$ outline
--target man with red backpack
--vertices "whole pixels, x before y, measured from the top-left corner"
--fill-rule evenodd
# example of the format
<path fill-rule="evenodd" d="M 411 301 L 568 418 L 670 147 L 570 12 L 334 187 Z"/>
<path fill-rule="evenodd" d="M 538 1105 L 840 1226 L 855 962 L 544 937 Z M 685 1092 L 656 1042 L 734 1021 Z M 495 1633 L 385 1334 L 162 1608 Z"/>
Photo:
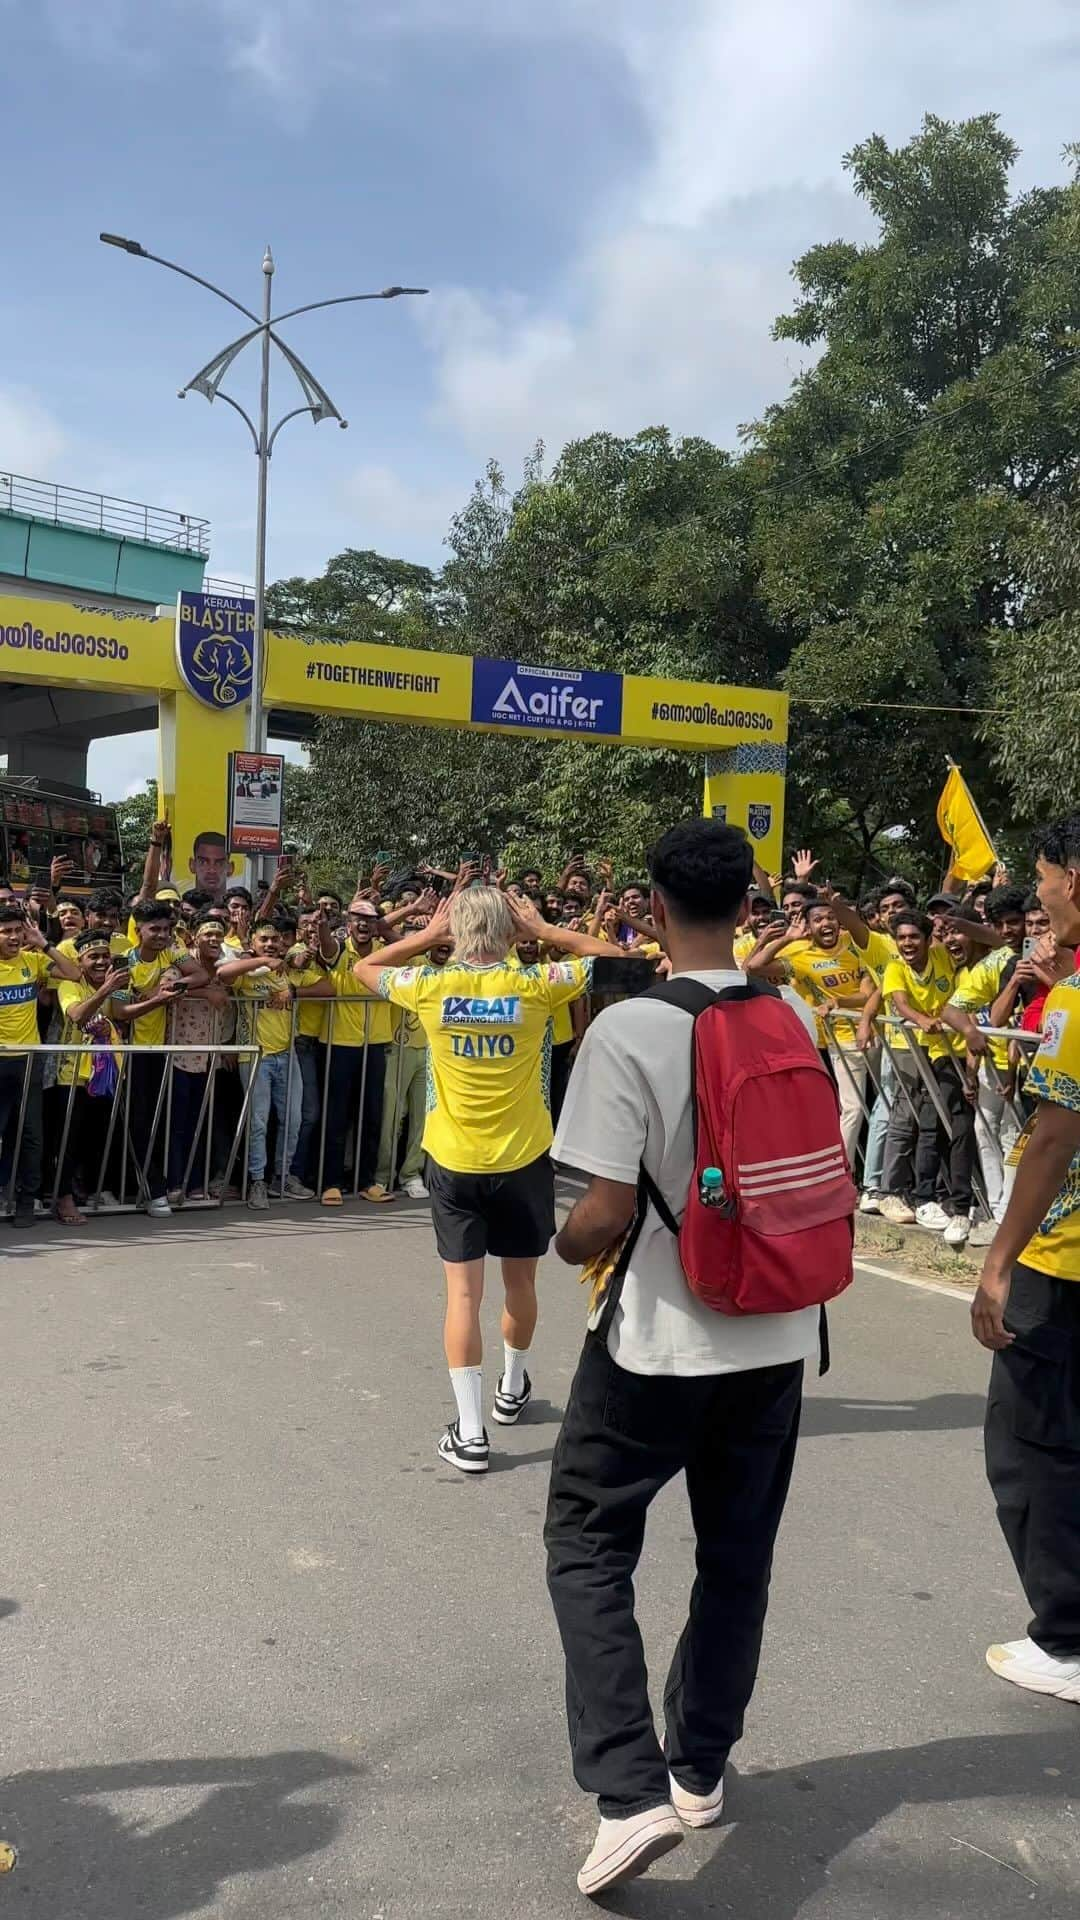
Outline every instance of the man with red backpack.
<path fill-rule="evenodd" d="M 752 875 L 752 850 L 738 830 L 697 819 L 668 831 L 650 854 L 653 915 L 672 963 L 668 982 L 602 1011 L 586 1034 L 566 1097 L 554 1155 L 591 1178 L 554 1244 L 594 1282 L 589 1329 L 554 1455 L 545 1533 L 549 1585 L 566 1657 L 568 1717 L 575 1778 L 599 1802 L 600 1828 L 577 1885 L 591 1896 L 641 1872 L 683 1838 L 683 1828 L 713 1826 L 722 1816 L 724 1768 L 755 1683 L 774 1543 L 788 1491 L 798 1431 L 804 1363 L 823 1335 L 822 1304 L 849 1283 L 855 1191 L 842 1147 L 836 1091 L 817 1053 L 813 1016 L 791 991 L 748 981 L 732 959 L 736 917 Z M 664 1484 L 684 1472 L 697 1539 L 697 1579 L 665 1691 L 665 1744 L 655 1732 L 632 1588 L 648 1507 Z"/>

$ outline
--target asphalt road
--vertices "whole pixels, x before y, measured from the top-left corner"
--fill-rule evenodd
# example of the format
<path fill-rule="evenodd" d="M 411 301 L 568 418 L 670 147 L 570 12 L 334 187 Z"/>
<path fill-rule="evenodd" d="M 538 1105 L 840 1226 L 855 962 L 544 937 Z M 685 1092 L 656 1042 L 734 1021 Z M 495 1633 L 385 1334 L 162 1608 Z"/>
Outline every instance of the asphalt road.
<path fill-rule="evenodd" d="M 551 1920 L 588 1911 L 573 1883 L 595 1819 L 568 1772 L 558 1648 L 544 1588 L 540 1533 L 549 1457 L 581 1333 L 582 1299 L 568 1271 L 546 1263 L 530 1421 L 500 1437 L 496 1472 L 476 1483 L 436 1463 L 434 1443 L 449 1406 L 439 1342 L 439 1286 L 423 1207 L 371 1214 L 189 1217 L 153 1231 L 134 1221 L 0 1238 L 3 1481 L 0 1560 L 0 1836 L 19 1850 L 15 1872 L 0 1879 L 0 1912 L 28 1920 L 161 1920 L 206 1912 L 236 1920 L 453 1920 L 465 1914 Z M 730 1779 L 729 1825 L 688 1843 L 608 1904 L 620 1915 L 754 1920 L 1002 1920 L 1015 1915 L 1075 1915 L 1080 1887 L 1079 1710 L 1010 1690 L 983 1667 L 985 1645 L 1023 1632 L 1026 1610 L 996 1529 L 980 1460 L 984 1367 L 958 1300 L 866 1274 L 834 1313 L 834 1371 L 809 1391 L 798 1470 L 780 1543 L 759 1689 Z M 686 1499 L 675 1487 L 656 1505 L 639 1581 L 641 1622 L 658 1681 L 680 1629 L 692 1562 Z"/>

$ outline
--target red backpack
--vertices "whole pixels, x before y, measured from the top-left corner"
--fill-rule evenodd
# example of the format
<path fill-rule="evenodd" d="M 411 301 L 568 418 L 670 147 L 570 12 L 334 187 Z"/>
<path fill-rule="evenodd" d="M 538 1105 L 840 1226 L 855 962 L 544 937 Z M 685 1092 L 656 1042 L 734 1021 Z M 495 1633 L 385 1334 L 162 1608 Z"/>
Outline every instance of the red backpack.
<path fill-rule="evenodd" d="M 678 1238 L 679 1256 L 690 1290 L 707 1306 L 728 1315 L 784 1313 L 823 1304 L 841 1293 L 853 1280 L 854 1215 L 857 1197 L 840 1134 L 838 1092 L 801 1020 L 775 989 L 755 982 L 715 991 L 688 977 L 675 977 L 643 995 L 678 1007 L 693 1017 L 691 1091 L 694 1131 L 694 1171 L 681 1221 L 677 1221 L 650 1176 L 642 1169 L 643 1188 L 666 1226 Z M 703 1199 L 703 1176 L 708 1168 L 723 1175 L 705 1182 L 712 1203 Z"/>

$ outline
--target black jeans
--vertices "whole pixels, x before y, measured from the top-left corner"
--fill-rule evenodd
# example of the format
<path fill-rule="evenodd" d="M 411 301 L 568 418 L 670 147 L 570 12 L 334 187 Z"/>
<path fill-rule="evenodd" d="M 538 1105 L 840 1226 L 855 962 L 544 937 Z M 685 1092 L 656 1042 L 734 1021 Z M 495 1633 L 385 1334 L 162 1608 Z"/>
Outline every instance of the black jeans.
<path fill-rule="evenodd" d="M 388 1047 L 384 1042 L 365 1046 L 334 1046 L 331 1056 L 327 1097 L 327 1119 L 323 1177 L 323 1189 L 343 1186 L 345 1170 L 345 1148 L 348 1129 L 355 1121 L 357 1132 L 355 1161 L 358 1187 L 363 1188 L 373 1183 L 376 1167 L 381 1129 L 386 1059 Z M 358 1112 L 363 1084 L 362 1111 Z"/>
<path fill-rule="evenodd" d="M 803 1372 L 802 1361 L 740 1373 L 692 1377 L 634 1375 L 616 1366 L 599 1336 L 589 1335 L 582 1353 L 554 1454 L 546 1524 L 548 1583 L 566 1658 L 567 1713 L 575 1778 L 583 1789 L 598 1796 L 601 1815 L 624 1817 L 669 1800 L 668 1765 L 690 1792 L 713 1788 L 741 1731 L 757 1673 L 775 1539 L 786 1500 L 798 1434 Z M 647 1509 L 660 1489 L 679 1472 L 685 1473 L 696 1540 L 697 1571 L 686 1625 L 674 1655 L 665 1690 L 666 1751 L 661 1751 L 651 1712 L 643 1647 L 634 1614 L 633 1576 L 642 1548 Z"/>
<path fill-rule="evenodd" d="M 552 1046 L 550 1066 L 550 1113 L 553 1128 L 557 1127 L 565 1097 L 572 1065 L 573 1040 Z"/>
<path fill-rule="evenodd" d="M 0 1056 L 0 1204 L 6 1198 L 13 1171 L 16 1201 L 28 1203 L 40 1194 L 43 1144 L 42 1087 L 44 1056 L 31 1055 L 25 1107 L 17 1167 L 13 1168 L 16 1137 L 27 1069 L 27 1055 Z"/>
<path fill-rule="evenodd" d="M 929 1090 L 920 1082 L 917 1099 L 918 1129 L 915 1157 L 915 1182 L 913 1198 L 918 1205 L 937 1198 L 940 1174 L 944 1174 L 944 1208 L 955 1215 L 966 1215 L 972 1206 L 972 1177 L 975 1155 L 975 1109 L 966 1099 L 959 1069 L 952 1059 L 938 1059 L 929 1064 L 951 1124 L 951 1138 L 940 1118 Z"/>
<path fill-rule="evenodd" d="M 1033 1614 L 1027 1633 L 1047 1654 L 1080 1658 L 1080 1280 L 1054 1278 L 1017 1264 L 1004 1325 L 1017 1336 L 1010 1347 L 994 1355 L 985 1423 L 986 1472 L 997 1503 L 997 1516 Z"/>
<path fill-rule="evenodd" d="M 172 1083 L 172 1105 L 170 1126 L 167 1176 L 169 1190 L 180 1190 L 184 1185 L 184 1172 L 191 1155 L 191 1168 L 185 1190 L 201 1190 L 205 1185 L 206 1159 L 205 1150 L 207 1114 L 199 1126 L 199 1117 L 209 1078 L 209 1069 L 195 1073 L 174 1068 Z M 211 1154 L 210 1177 L 218 1171 Z"/>
<path fill-rule="evenodd" d="M 167 1191 L 164 1162 L 165 1116 L 164 1103 L 155 1129 L 153 1122 L 168 1055 L 147 1052 L 144 1058 L 136 1052 L 128 1056 L 128 1072 L 130 1076 L 130 1138 L 133 1154 L 139 1167 L 144 1168 L 149 1199 L 163 1198 Z"/>

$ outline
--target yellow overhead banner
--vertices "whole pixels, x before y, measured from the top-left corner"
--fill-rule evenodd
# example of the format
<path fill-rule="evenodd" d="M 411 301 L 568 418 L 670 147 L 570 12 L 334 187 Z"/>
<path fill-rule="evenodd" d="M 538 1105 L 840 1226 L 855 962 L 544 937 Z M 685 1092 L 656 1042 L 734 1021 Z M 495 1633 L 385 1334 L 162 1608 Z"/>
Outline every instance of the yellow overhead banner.
<path fill-rule="evenodd" d="M 705 813 L 744 828 L 767 869 L 781 867 L 788 722 L 788 696 L 768 689 L 703 684 L 357 642 L 266 632 L 264 662 L 264 707 L 420 725 L 441 725 L 708 753 Z M 176 609 L 155 615 L 98 606 L 90 596 L 69 602 L 0 596 L 0 680 L 159 695 L 160 796 L 174 822 L 178 873 L 199 865 L 195 849 L 225 828 L 227 753 L 243 745 L 253 666 L 251 602 L 245 596 L 182 592 Z"/>
<path fill-rule="evenodd" d="M 177 682 L 174 654 L 174 618 L 171 610 L 161 615 L 122 611 L 95 604 L 91 598 L 74 602 L 2 596 L 0 600 L 0 679 L 111 691 L 153 691 L 173 688 Z"/>
<path fill-rule="evenodd" d="M 758 743 L 786 748 L 788 732 L 788 695 L 768 690 L 624 675 L 620 737 L 628 744 L 665 745 L 685 750 L 710 750 L 740 743 Z"/>
<path fill-rule="evenodd" d="M 363 643 L 310 640 L 300 636 L 268 631 L 263 703 L 347 717 L 382 718 L 419 724 L 469 724 L 473 662 L 470 656 Z"/>

